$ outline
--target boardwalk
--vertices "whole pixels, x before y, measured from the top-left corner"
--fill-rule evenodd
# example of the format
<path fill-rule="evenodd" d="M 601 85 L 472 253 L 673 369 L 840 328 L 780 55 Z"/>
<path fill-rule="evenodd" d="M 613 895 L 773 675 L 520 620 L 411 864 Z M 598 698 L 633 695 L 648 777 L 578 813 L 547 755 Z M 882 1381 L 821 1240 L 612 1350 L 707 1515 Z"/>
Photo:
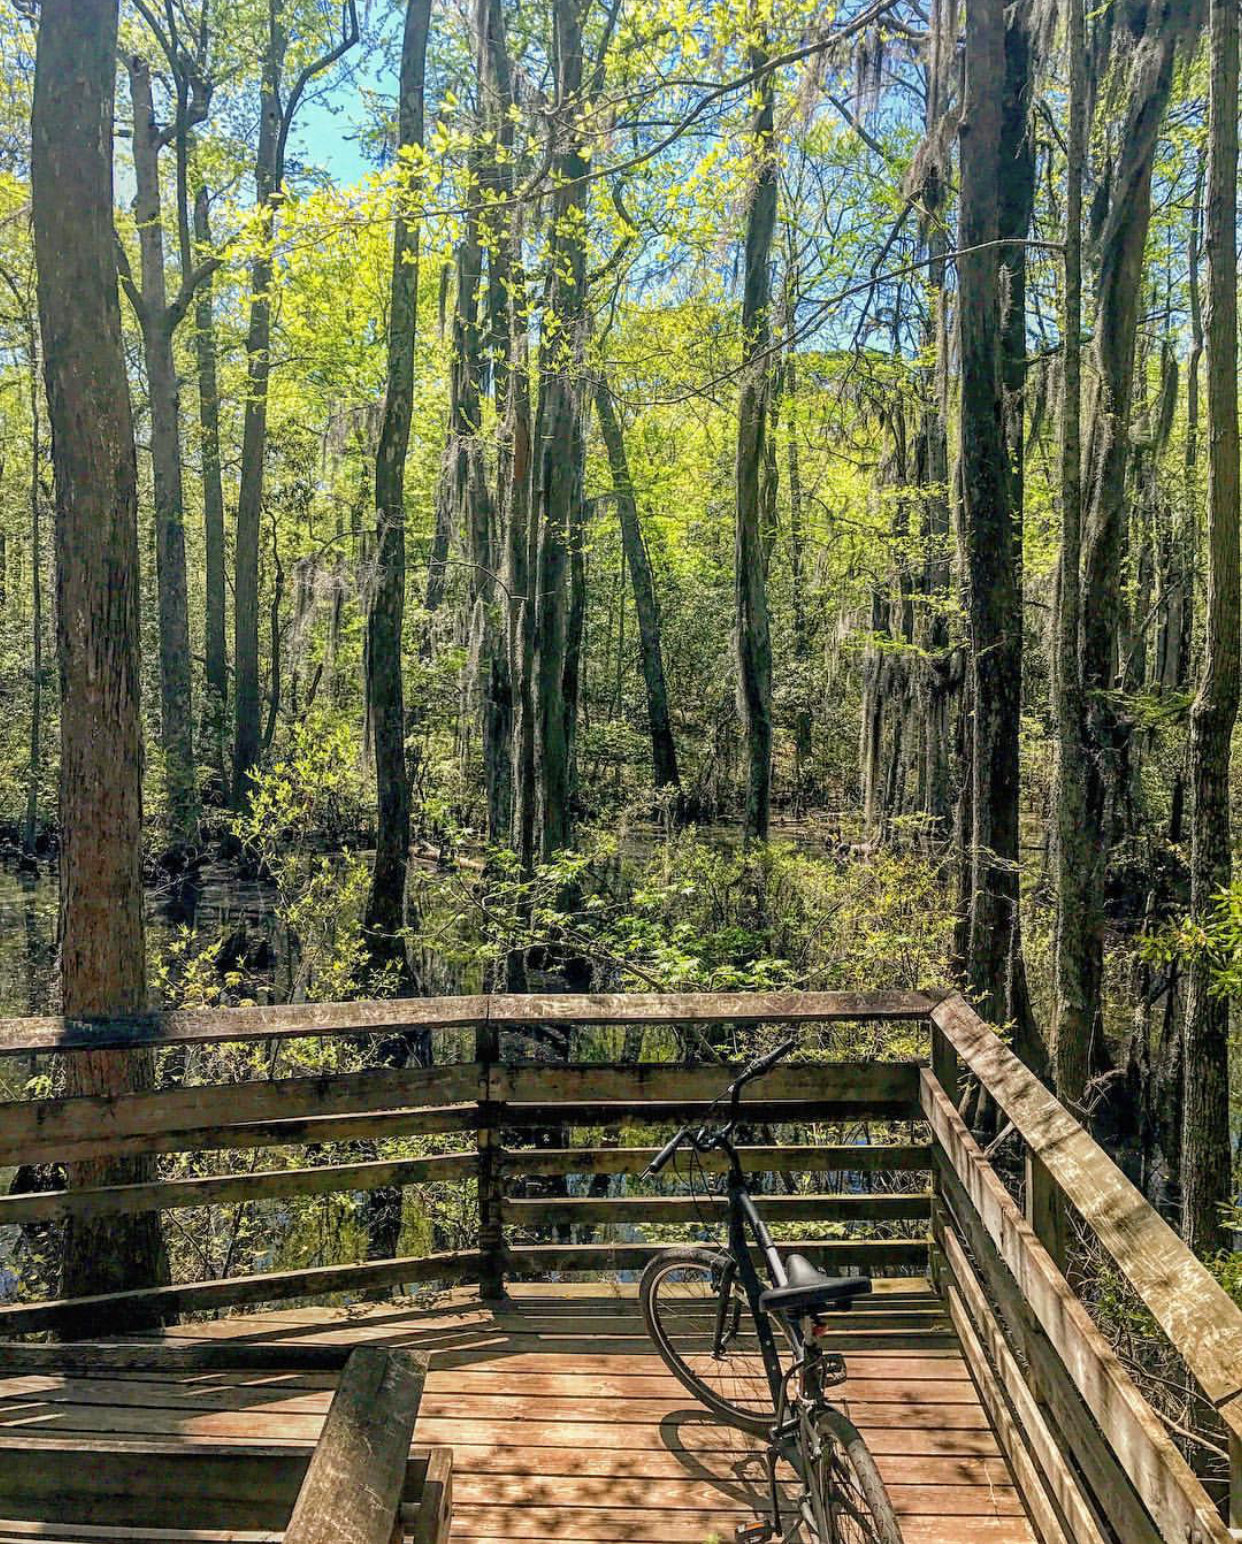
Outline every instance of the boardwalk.
<path fill-rule="evenodd" d="M 290 1309 L 179 1327 L 170 1337 L 239 1337 L 268 1344 L 379 1341 L 428 1351 L 433 1365 L 414 1442 L 451 1444 L 454 1455 L 454 1538 L 464 1544 L 539 1540 L 665 1544 L 732 1538 L 734 1526 L 753 1517 L 763 1474 L 754 1444 L 701 1413 L 664 1369 L 645 1338 L 631 1286 L 517 1284 L 510 1302 L 495 1312 L 460 1288 L 423 1303 L 348 1309 Z M 1034 1544 L 1034 1535 L 938 1300 L 920 1279 L 883 1282 L 872 1301 L 840 1322 L 837 1342 L 852 1370 L 841 1400 L 869 1439 L 895 1500 L 909 1544 Z M 194 1373 L 79 1378 L 28 1376 L 0 1381 L 0 1424 L 43 1433 L 173 1434 L 214 1442 L 315 1440 L 335 1381 L 329 1373 Z"/>

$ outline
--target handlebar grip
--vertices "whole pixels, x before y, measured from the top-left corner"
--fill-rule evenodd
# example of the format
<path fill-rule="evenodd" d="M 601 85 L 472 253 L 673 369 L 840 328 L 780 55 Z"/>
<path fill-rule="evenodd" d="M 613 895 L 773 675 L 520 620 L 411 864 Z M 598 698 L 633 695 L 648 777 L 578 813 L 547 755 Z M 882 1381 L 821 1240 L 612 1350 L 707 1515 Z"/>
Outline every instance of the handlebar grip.
<path fill-rule="evenodd" d="M 667 1164 L 671 1160 L 686 1134 L 686 1128 L 681 1128 L 648 1165 L 644 1172 L 644 1177 L 657 1176 Z"/>
<path fill-rule="evenodd" d="M 762 1076 L 793 1050 L 797 1048 L 798 1042 L 796 1038 L 791 1038 L 777 1047 L 766 1055 L 753 1063 L 747 1071 L 747 1078 Z"/>

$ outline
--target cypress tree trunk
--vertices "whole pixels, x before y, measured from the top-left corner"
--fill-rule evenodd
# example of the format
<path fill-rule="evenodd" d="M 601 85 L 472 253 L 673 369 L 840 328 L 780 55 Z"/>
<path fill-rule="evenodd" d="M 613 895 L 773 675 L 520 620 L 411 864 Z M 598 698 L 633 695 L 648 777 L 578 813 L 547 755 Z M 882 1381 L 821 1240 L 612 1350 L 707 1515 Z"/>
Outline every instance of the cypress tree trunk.
<path fill-rule="evenodd" d="M 404 473 L 411 425 L 418 287 L 418 231 L 400 211 L 394 224 L 386 385 L 375 472 L 375 576 L 367 620 L 366 673 L 367 707 L 373 730 L 378 810 L 377 846 L 365 921 L 372 953 L 378 960 L 393 960 L 408 974 L 403 937 L 410 830 L 410 787 L 405 755 L 405 717 L 402 652 L 406 575 Z M 407 0 L 401 57 L 398 114 L 398 146 L 423 145 L 425 64 L 431 0 Z"/>
<path fill-rule="evenodd" d="M 228 665 L 226 635 L 226 565 L 214 300 L 210 279 L 201 284 L 195 301 L 195 344 L 198 390 L 201 468 L 205 547 L 205 678 L 207 702 L 204 717 L 212 758 L 222 789 L 227 789 L 226 736 L 228 693 Z M 194 241 L 198 252 L 205 255 L 212 247 L 207 186 L 200 184 L 194 197 Z"/>
<path fill-rule="evenodd" d="M 971 8 L 967 18 L 965 99 L 960 130 L 961 178 L 959 284 L 961 391 L 959 471 L 971 643 L 970 666 L 974 724 L 971 770 L 973 814 L 970 841 L 970 903 L 967 972 L 983 1016 L 1002 1024 L 1009 1018 L 1011 953 L 1017 903 L 1018 728 L 1021 684 L 1021 597 L 1004 404 L 1003 343 L 998 249 L 1003 99 L 995 87 L 1004 77 L 1005 30 L 1003 0 L 984 0 Z"/>
<path fill-rule="evenodd" d="M 523 876 L 531 876 L 536 856 L 538 812 L 538 780 L 536 762 L 537 717 L 535 707 L 535 601 L 533 591 L 538 565 L 538 522 L 532 515 L 533 436 L 526 335 L 515 322 L 509 375 L 505 438 L 509 448 L 506 519 L 507 553 L 507 585 L 510 595 L 510 660 L 515 682 L 513 843 Z M 526 292 L 520 264 L 514 263 L 515 315 Z"/>
<path fill-rule="evenodd" d="M 146 1007 L 141 867 L 142 809 L 136 464 L 117 292 L 113 212 L 112 135 L 118 0 L 45 0 L 41 8 L 32 119 L 32 208 L 44 366 L 55 468 L 58 647 L 61 687 L 61 970 L 63 1011 L 70 1015 L 135 1012 Z M 156 1213 L 70 1221 L 64 1241 L 62 1292 L 66 1295 L 102 1293 L 167 1281 L 168 1269 Z M 151 1086 L 150 1053 L 94 1052 L 67 1058 L 69 1094 L 119 1094 Z M 73 1186 L 142 1182 L 155 1178 L 150 1158 L 72 1164 L 68 1179 Z M 119 1328 L 115 1313 L 108 1313 L 108 1330 Z"/>
<path fill-rule="evenodd" d="M 247 383 L 235 539 L 234 616 L 234 691 L 233 804 L 240 809 L 249 799 L 252 773 L 262 753 L 261 702 L 259 671 L 259 553 L 267 442 L 267 410 L 271 365 L 273 264 L 271 246 L 275 231 L 275 209 L 281 195 L 287 141 L 300 100 L 307 86 L 357 43 L 359 34 L 355 0 L 343 0 L 341 40 L 336 46 L 301 68 L 286 100 L 282 87 L 289 39 L 286 23 L 287 0 L 267 0 L 267 38 L 261 63 L 259 135 L 254 165 L 258 248 L 251 264 L 249 321 L 246 341 Z"/>
<path fill-rule="evenodd" d="M 274 204 L 281 182 L 282 113 L 279 93 L 288 38 L 282 22 L 283 0 L 269 0 L 267 41 L 262 60 L 261 99 L 255 170 L 259 247 L 250 265 L 251 301 L 246 343 L 247 381 L 234 552 L 234 730 L 232 798 L 238 809 L 248 803 L 252 772 L 259 760 L 261 745 L 259 658 L 259 548 L 266 460 L 268 390 L 270 370 L 273 265 L 270 252 L 274 231 Z"/>
<path fill-rule="evenodd" d="M 489 569 L 501 575 L 501 585 L 491 579 L 486 619 L 489 662 L 484 688 L 484 753 L 491 841 L 503 845 L 513 841 L 516 800 L 515 744 L 519 661 L 515 647 L 519 589 L 511 582 L 514 541 L 525 539 L 525 521 L 514 505 L 513 461 L 515 450 L 508 423 L 515 272 L 514 253 L 514 209 L 508 201 L 512 191 L 513 93 L 501 0 L 477 0 L 475 17 L 482 145 L 479 158 L 480 237 L 487 256 L 485 351 L 484 370 L 501 430 L 496 462 Z M 515 516 L 522 524 L 517 539 L 510 528 Z"/>
<path fill-rule="evenodd" d="M 584 438 L 581 370 L 584 341 L 586 265 L 583 175 L 588 167 L 573 119 L 581 105 L 583 67 L 581 0 L 554 0 L 553 16 L 558 112 L 551 128 L 556 142 L 554 158 L 558 186 L 552 200 L 550 256 L 539 360 L 540 393 L 535 434 L 531 518 L 536 522 L 539 540 L 534 625 L 535 766 L 539 793 L 539 846 L 545 860 L 570 845 L 572 838 L 571 796 L 572 716 L 577 704 L 574 681 L 567 696 L 566 668 L 571 646 L 570 590 L 574 540 L 582 525 Z"/>
<path fill-rule="evenodd" d="M 250 321 L 246 334 L 246 407 L 241 434 L 241 475 L 233 550 L 233 804 L 241 809 L 250 797 L 250 777 L 260 757 L 260 523 L 267 458 L 267 387 L 272 369 L 272 257 L 269 250 L 276 224 L 273 204 L 281 183 L 281 126 L 280 85 L 287 39 L 281 19 L 282 0 L 269 0 L 260 103 L 260 135 L 255 156 L 255 193 L 260 211 L 259 248 L 250 265 Z"/>
<path fill-rule="evenodd" d="M 771 251 L 777 208 L 778 181 L 773 141 L 773 79 L 768 71 L 754 87 L 759 97 L 751 129 L 756 165 L 746 228 L 742 317 L 742 368 L 735 473 L 735 615 L 741 710 L 746 739 L 747 771 L 742 835 L 747 840 L 767 840 L 770 820 L 772 763 L 772 665 L 762 501 L 768 427 Z M 767 57 L 756 47 L 749 57 L 752 70 L 763 68 Z"/>
<path fill-rule="evenodd" d="M 179 412 L 179 381 L 172 340 L 180 315 L 168 306 L 158 158 L 162 140 L 155 118 L 149 64 L 137 55 L 127 61 L 134 115 L 133 146 L 136 192 L 134 207 L 140 246 L 140 289 L 134 298 L 142 333 L 147 378 L 156 537 L 156 563 L 161 701 L 161 746 L 165 763 L 170 831 L 176 842 L 191 843 L 197 832 L 198 805 L 193 736 L 190 638 Z"/>
<path fill-rule="evenodd" d="M 34 853 L 37 837 L 39 785 L 42 773 L 43 655 L 43 594 L 40 467 L 42 459 L 41 402 L 37 323 L 30 316 L 28 341 L 29 361 L 29 401 L 31 417 L 30 536 L 31 594 L 31 707 L 23 843 L 26 853 Z"/>
<path fill-rule="evenodd" d="M 1194 919 L 1205 921 L 1215 895 L 1230 884 L 1232 870 L 1229 795 L 1230 745 L 1239 702 L 1239 495 L 1237 267 L 1238 92 L 1239 82 L 1238 8 L 1234 0 L 1210 0 L 1211 71 L 1206 249 L 1208 261 L 1207 398 L 1209 433 L 1207 619 L 1203 669 L 1191 715 L 1190 763 L 1193 777 L 1191 906 Z M 1211 962 L 1199 955 L 1190 962 L 1184 1037 L 1184 1081 L 1182 1157 L 1183 1233 L 1190 1247 L 1205 1254 L 1229 1246 L 1220 1211 L 1233 1194 L 1229 1108 L 1229 1000 L 1211 992 Z"/>
<path fill-rule="evenodd" d="M 812 756 L 811 669 L 811 639 L 807 608 L 805 563 L 806 555 L 802 479 L 798 440 L 796 346 L 792 335 L 794 315 L 792 304 L 787 304 L 785 310 L 787 328 L 790 334 L 785 357 L 785 390 L 787 442 L 786 461 L 789 492 L 789 549 L 794 655 L 796 669 L 794 731 L 795 767 L 795 807 L 798 815 L 804 812 L 808 796 L 808 766 Z M 794 288 L 791 278 L 788 282 L 791 296 Z"/>
<path fill-rule="evenodd" d="M 622 430 L 606 378 L 598 379 L 595 391 L 596 408 L 609 463 L 620 526 L 622 546 L 631 580 L 639 632 L 640 649 L 647 700 L 655 788 L 681 790 L 675 746 L 672 730 L 662 652 L 659 611 L 650 561 L 643 538 Z"/>
<path fill-rule="evenodd" d="M 1098 254 L 1093 360 L 1096 381 L 1084 465 L 1082 582 L 1079 643 L 1085 778 L 1080 846 L 1083 862 L 1070 880 L 1079 887 L 1069 919 L 1079 936 L 1065 939 L 1065 947 L 1078 955 L 1083 1022 L 1092 1044 L 1099 1045 L 1105 921 L 1104 906 L 1108 808 L 1122 762 L 1129 727 L 1115 706 L 1126 524 L 1126 471 L 1130 446 L 1129 430 L 1143 260 L 1151 214 L 1151 184 L 1160 124 L 1169 100 L 1177 44 L 1194 33 L 1201 19 L 1199 1 L 1149 0 L 1130 9 L 1128 39 L 1127 113 L 1111 175 L 1109 202 L 1094 247 Z M 1077 1058 L 1080 1068 L 1089 1064 L 1090 1050 L 1063 1053 Z M 1073 1102 L 1083 1091 L 1069 1084 L 1062 1093 Z"/>
<path fill-rule="evenodd" d="M 915 620 L 918 812 L 924 817 L 923 840 L 928 852 L 939 853 L 951 835 L 953 820 L 950 762 L 951 745 L 950 698 L 953 687 L 953 667 L 947 616 L 950 579 L 947 416 L 948 346 L 945 292 L 947 243 L 942 211 L 945 197 L 947 147 L 943 137 L 945 105 L 954 83 L 950 65 L 957 39 L 950 40 L 939 0 L 933 0 L 929 12 L 928 47 L 925 69 L 925 139 L 919 155 L 923 166 L 919 196 L 921 211 L 920 232 L 928 257 L 926 311 L 922 334 L 925 362 L 920 371 L 921 397 L 912 476 L 921 491 L 919 528 L 921 563 L 917 581 L 923 601 Z"/>
<path fill-rule="evenodd" d="M 1086 141 L 1086 93 L 1083 0 L 1069 0 L 1067 45 L 1070 62 L 1069 113 L 1067 152 L 1061 447 L 1061 536 L 1054 683 L 1056 723 L 1055 823 L 1053 861 L 1056 906 L 1054 1023 L 1052 1036 L 1056 1083 L 1062 1098 L 1072 1105 L 1080 1101 L 1086 1085 L 1091 1027 L 1091 982 L 1083 952 L 1086 934 L 1081 877 L 1091 861 L 1083 850 L 1086 774 L 1083 742 L 1083 704 L 1079 654 L 1082 511 L 1081 461 L 1082 192 Z"/>

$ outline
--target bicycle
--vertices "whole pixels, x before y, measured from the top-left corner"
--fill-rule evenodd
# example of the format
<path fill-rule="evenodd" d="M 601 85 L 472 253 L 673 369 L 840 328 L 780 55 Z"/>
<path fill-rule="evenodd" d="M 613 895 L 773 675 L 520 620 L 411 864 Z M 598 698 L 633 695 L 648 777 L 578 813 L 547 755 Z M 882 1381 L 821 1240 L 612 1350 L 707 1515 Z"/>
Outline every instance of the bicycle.
<path fill-rule="evenodd" d="M 766 1439 L 765 1462 L 771 1514 L 765 1522 L 738 1526 L 736 1544 L 792 1544 L 795 1539 L 821 1544 L 902 1544 L 902 1535 L 878 1469 L 859 1431 L 826 1394 L 847 1377 L 844 1358 L 819 1346 L 833 1311 L 846 1311 L 872 1288 L 869 1278 L 830 1278 L 797 1253 L 782 1259 L 750 1195 L 733 1137 L 740 1119 L 742 1089 L 768 1072 L 797 1046 L 792 1039 L 752 1063 L 712 1104 L 703 1125 L 682 1127 L 649 1164 L 643 1177 L 658 1175 L 683 1146 L 699 1157 L 717 1151 L 727 1160 L 728 1242 L 726 1247 L 673 1246 L 652 1258 L 643 1273 L 639 1291 L 645 1324 L 665 1365 L 702 1405 L 733 1426 Z M 782 1461 L 792 1468 L 799 1488 L 792 1505 L 783 1507 L 776 1469 Z M 752 1261 L 748 1232 L 765 1264 L 770 1283 L 764 1284 Z M 728 1101 L 727 1119 L 713 1126 L 711 1114 Z M 785 1343 L 784 1362 L 777 1345 L 777 1329 Z"/>

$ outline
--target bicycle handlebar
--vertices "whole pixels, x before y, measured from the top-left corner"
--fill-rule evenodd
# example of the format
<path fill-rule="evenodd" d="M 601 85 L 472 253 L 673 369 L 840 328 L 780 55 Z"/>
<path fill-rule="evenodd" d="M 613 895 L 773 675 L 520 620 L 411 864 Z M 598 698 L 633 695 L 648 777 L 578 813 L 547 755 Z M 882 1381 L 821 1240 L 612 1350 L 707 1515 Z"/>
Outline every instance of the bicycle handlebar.
<path fill-rule="evenodd" d="M 749 1082 L 767 1073 L 781 1060 L 796 1048 L 798 1043 L 796 1038 L 790 1038 L 762 1057 L 753 1062 L 740 1076 L 732 1086 L 733 1089 L 739 1089 Z"/>
<path fill-rule="evenodd" d="M 671 1159 L 683 1141 L 689 1134 L 689 1127 L 682 1127 L 649 1164 L 643 1172 L 643 1177 L 658 1175 Z"/>
<path fill-rule="evenodd" d="M 737 1117 L 737 1110 L 742 1089 L 750 1082 L 766 1074 L 781 1060 L 797 1047 L 797 1039 L 791 1038 L 763 1056 L 751 1063 L 714 1103 L 718 1104 L 728 1099 L 731 1105 L 731 1116 L 722 1134 L 729 1134 Z M 669 1163 L 680 1146 L 688 1140 L 699 1150 L 704 1150 L 718 1140 L 722 1133 L 716 1133 L 713 1141 L 709 1143 L 702 1126 L 696 1134 L 688 1124 L 677 1132 L 652 1160 L 643 1172 L 642 1177 L 655 1177 Z"/>

